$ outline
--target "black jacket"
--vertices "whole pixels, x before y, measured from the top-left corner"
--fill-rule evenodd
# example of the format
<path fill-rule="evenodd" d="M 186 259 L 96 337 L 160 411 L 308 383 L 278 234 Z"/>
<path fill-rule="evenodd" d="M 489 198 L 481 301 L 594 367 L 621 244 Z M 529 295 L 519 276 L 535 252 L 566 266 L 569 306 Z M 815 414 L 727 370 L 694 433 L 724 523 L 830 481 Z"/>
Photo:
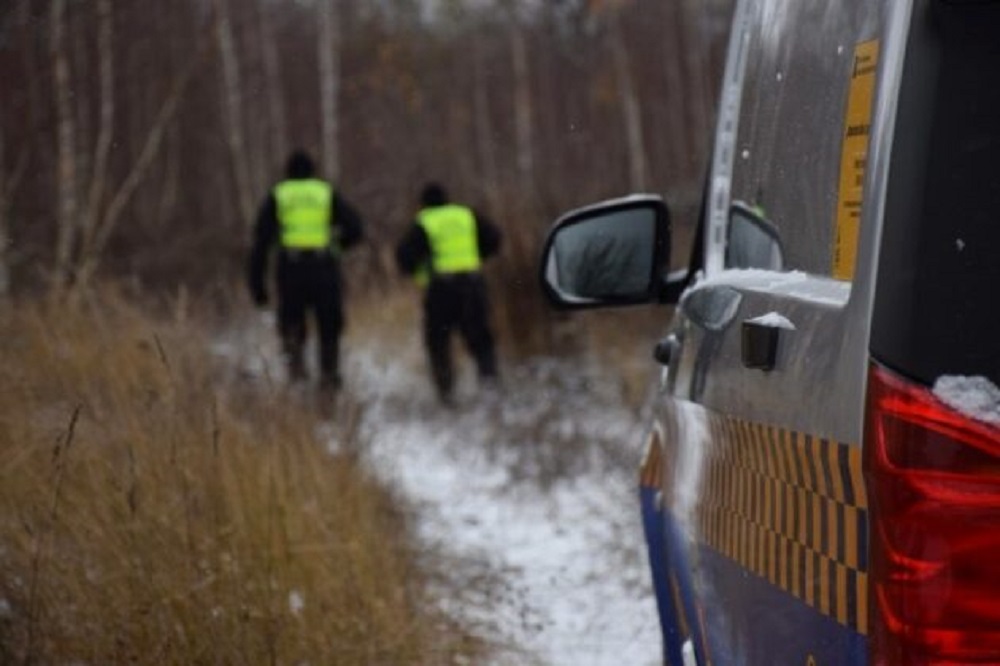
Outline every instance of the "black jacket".
<path fill-rule="evenodd" d="M 268 294 L 266 283 L 269 260 L 273 250 L 279 244 L 280 224 L 277 217 L 277 206 L 273 193 L 269 193 L 262 204 L 259 211 L 254 231 L 254 238 L 248 266 L 248 281 L 251 294 L 257 304 L 266 303 Z M 360 215 L 340 194 L 335 191 L 332 201 L 333 222 L 338 234 L 340 248 L 346 250 L 358 244 L 363 238 L 363 227 Z"/>
<path fill-rule="evenodd" d="M 425 231 L 418 221 L 414 220 L 407 232 L 396 247 L 396 259 L 399 269 L 405 274 L 410 275 L 422 266 L 427 265 L 431 257 L 431 247 Z M 484 260 L 498 253 L 501 245 L 501 233 L 498 227 L 490 220 L 477 211 L 473 210 L 476 222 L 477 239 L 480 258 Z"/>

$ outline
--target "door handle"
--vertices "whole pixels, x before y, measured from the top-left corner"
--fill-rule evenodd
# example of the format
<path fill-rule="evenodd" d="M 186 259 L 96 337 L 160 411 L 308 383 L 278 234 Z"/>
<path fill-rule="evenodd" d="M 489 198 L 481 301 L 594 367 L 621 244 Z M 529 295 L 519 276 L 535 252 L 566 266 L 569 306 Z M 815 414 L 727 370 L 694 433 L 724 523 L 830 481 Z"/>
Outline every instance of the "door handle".
<path fill-rule="evenodd" d="M 782 331 L 792 331 L 796 329 L 791 322 L 776 313 L 743 321 L 741 333 L 741 356 L 743 364 L 746 368 L 759 369 L 769 371 L 775 369 L 779 343 Z"/>
<path fill-rule="evenodd" d="M 676 355 L 680 347 L 680 341 L 676 334 L 671 333 L 659 341 L 654 348 L 653 355 L 656 361 L 663 365 L 668 366 Z"/>

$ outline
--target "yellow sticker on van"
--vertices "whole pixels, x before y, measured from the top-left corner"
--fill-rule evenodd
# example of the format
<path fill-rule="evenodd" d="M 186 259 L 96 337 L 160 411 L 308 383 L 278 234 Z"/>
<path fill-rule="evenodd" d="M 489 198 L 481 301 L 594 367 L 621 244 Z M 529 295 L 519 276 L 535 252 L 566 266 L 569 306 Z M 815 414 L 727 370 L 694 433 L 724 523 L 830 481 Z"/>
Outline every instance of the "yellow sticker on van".
<path fill-rule="evenodd" d="M 850 281 L 854 276 L 861 216 L 863 188 L 871 123 L 875 78 L 879 47 L 878 39 L 858 44 L 855 49 L 843 134 L 838 202 L 836 214 L 836 230 L 833 254 L 833 277 Z"/>

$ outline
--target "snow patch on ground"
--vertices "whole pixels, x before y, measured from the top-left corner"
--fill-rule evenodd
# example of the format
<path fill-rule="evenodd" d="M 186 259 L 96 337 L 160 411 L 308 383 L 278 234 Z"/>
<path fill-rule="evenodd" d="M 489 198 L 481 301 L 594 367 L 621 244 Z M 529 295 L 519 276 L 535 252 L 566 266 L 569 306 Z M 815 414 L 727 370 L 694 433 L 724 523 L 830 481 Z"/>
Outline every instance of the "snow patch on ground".
<path fill-rule="evenodd" d="M 412 348 L 388 352 L 372 340 L 346 343 L 343 366 L 348 397 L 361 406 L 355 444 L 338 441 L 336 423 L 322 426 L 332 449 L 353 445 L 366 465 L 412 507 L 417 536 L 429 552 L 467 573 L 470 567 L 501 583 L 488 599 L 473 593 L 442 597 L 443 610 L 470 624 L 497 649 L 495 666 L 630 666 L 662 663 L 661 641 L 639 516 L 637 477 L 646 424 L 623 403 L 617 383 L 582 360 L 541 359 L 504 369 L 502 390 L 478 392 L 468 364 L 460 365 L 457 409 L 445 410 L 434 399 L 417 342 Z M 268 319 L 215 346 L 215 352 L 236 361 L 244 374 L 281 381 L 283 377 Z M 291 607 L 305 602 L 303 597 L 289 599 Z"/>
<path fill-rule="evenodd" d="M 418 535 L 430 546 L 451 551 L 464 560 L 476 561 L 504 579 L 507 592 L 487 605 L 460 604 L 446 610 L 492 628 L 491 643 L 512 646 L 509 654 L 499 656 L 497 664 L 596 665 L 661 663 L 655 601 L 650 588 L 638 511 L 636 480 L 641 441 L 631 414 L 601 394 L 569 363 L 541 362 L 508 374 L 505 394 L 473 395 L 467 385 L 457 410 L 442 410 L 434 404 L 422 373 L 407 373 L 404 366 L 386 367 L 374 356 L 356 358 L 360 393 L 376 398 L 366 413 L 362 436 L 366 460 L 381 478 L 418 506 Z"/>

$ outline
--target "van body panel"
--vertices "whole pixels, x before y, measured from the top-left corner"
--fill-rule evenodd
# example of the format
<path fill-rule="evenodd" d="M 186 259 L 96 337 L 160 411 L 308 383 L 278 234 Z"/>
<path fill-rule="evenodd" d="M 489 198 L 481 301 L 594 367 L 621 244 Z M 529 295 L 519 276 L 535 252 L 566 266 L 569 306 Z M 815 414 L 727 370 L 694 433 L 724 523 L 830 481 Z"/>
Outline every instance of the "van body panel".
<path fill-rule="evenodd" d="M 1000 0 L 736 0 L 714 150 L 691 267 L 671 301 L 678 305 L 653 356 L 663 365 L 640 480 L 640 499 L 663 632 L 665 663 L 746 664 L 994 663 L 1000 662 L 1000 595 L 991 565 L 1000 555 L 1000 541 L 990 527 L 1000 523 L 1000 326 L 992 294 L 1000 282 L 1000 95 Z M 978 394 L 946 398 L 932 388 L 941 378 L 972 380 Z"/>
<path fill-rule="evenodd" d="M 669 382 L 678 397 L 701 403 L 713 411 L 766 423 L 783 424 L 792 429 L 845 441 L 860 441 L 860 404 L 856 399 L 863 386 L 863 364 L 856 368 L 843 360 L 865 356 L 866 342 L 850 330 L 855 320 L 850 307 L 838 305 L 848 290 L 845 284 L 801 274 L 725 271 L 702 284 L 696 284 L 682 299 L 677 324 L 683 344 L 678 364 L 671 366 Z M 779 328 L 776 364 L 771 371 L 755 370 L 744 366 L 741 324 L 775 313 L 785 320 L 787 328 Z M 706 320 L 703 310 L 714 310 L 728 305 L 731 309 L 723 319 Z"/>
<path fill-rule="evenodd" d="M 868 247 L 878 236 L 877 223 L 864 216 L 880 193 L 868 187 L 865 200 L 854 203 L 863 187 L 845 191 L 845 177 L 875 179 L 889 166 L 884 150 L 869 164 L 847 136 L 857 122 L 858 83 L 871 87 L 861 92 L 868 143 L 887 142 L 892 130 L 891 105 L 875 101 L 894 92 L 900 39 L 889 34 L 903 3 L 762 1 L 737 4 L 729 64 L 723 92 L 715 157 L 705 241 L 705 271 L 684 294 L 669 329 L 680 345 L 661 381 L 662 400 L 657 401 L 666 473 L 662 481 L 666 533 L 683 542 L 666 547 L 684 550 L 693 594 L 681 602 L 680 616 L 698 625 L 703 664 L 864 663 L 868 615 L 868 510 L 861 460 L 874 253 Z M 781 239 L 784 265 L 775 269 L 733 269 L 727 266 L 725 230 L 736 199 L 758 212 Z M 750 362 L 744 328 L 765 321 L 777 342 L 771 364 L 762 369 Z M 837 244 L 851 214 L 856 225 L 849 279 L 838 279 Z M 858 77 L 860 62 L 876 70 Z"/>
<path fill-rule="evenodd" d="M 791 658 L 859 652 L 867 626 L 867 506 L 859 446 L 711 412 L 695 402 L 669 401 L 664 409 L 663 498 L 667 507 L 665 534 L 681 543 L 667 543 L 666 550 L 686 553 L 672 558 L 672 566 L 682 559 L 694 593 L 674 613 L 697 625 L 713 663 L 795 663 Z M 798 638 L 776 643 L 774 637 L 788 633 Z"/>

